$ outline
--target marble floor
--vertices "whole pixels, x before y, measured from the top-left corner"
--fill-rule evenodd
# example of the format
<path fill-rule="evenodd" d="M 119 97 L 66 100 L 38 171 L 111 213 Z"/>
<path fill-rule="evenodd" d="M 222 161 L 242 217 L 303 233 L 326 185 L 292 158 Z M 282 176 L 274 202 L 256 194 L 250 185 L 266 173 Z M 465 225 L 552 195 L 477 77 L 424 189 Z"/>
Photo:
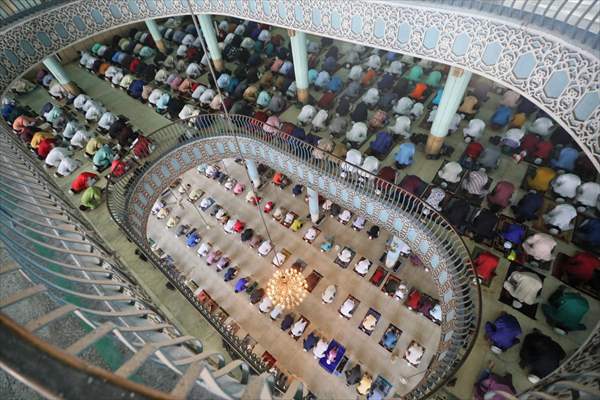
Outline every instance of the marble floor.
<path fill-rule="evenodd" d="M 529 387 L 524 371 L 518 366 L 519 345 L 500 355 L 492 354 L 483 335 L 483 322 L 494 319 L 502 312 L 509 312 L 519 320 L 525 334 L 536 328 L 553 338 L 570 354 L 582 343 L 598 321 L 600 314 L 600 302 L 584 294 L 591 307 L 583 322 L 587 327 L 586 331 L 573 332 L 566 336 L 559 336 L 546 324 L 539 306 L 533 319 L 498 301 L 510 262 L 497 251 L 475 243 L 465 236 L 466 245 L 472 250 L 476 246 L 489 250 L 502 258 L 490 287 L 482 286 L 483 306 L 480 332 L 474 348 L 456 376 L 456 384 L 444 390 L 461 399 L 469 398 L 478 373 L 493 360 L 496 373 L 511 372 L 517 391 Z M 148 264 L 142 262 L 133 255 L 134 246 L 126 241 L 111 220 L 104 205 L 86 215 L 132 270 L 146 290 L 186 332 L 196 335 L 215 349 L 222 349 L 219 337 L 185 299 L 180 294 L 164 289 L 165 278 Z M 329 257 L 309 248 L 294 234 L 274 225 L 273 230 L 286 242 L 285 246 L 297 257 L 310 259 L 308 270 L 322 267 L 326 272 L 322 281 L 306 301 L 306 315 L 311 315 L 309 330 L 316 326 L 329 336 L 342 337 L 349 331 L 353 337 L 363 333 L 356 328 L 366 309 L 364 304 L 350 321 L 342 321 L 333 313 L 339 326 L 325 321 L 323 325 L 315 323 L 320 318 L 308 305 L 320 306 L 319 296 L 331 274 L 344 273 L 346 292 L 340 292 L 331 308 L 337 306 L 351 286 L 364 287 L 364 297 L 376 302 L 382 297 L 368 286 L 368 281 L 349 271 L 336 271 Z M 127 116 L 134 126 L 148 133 L 171 122 L 121 91 L 77 66 L 76 62 L 65 67 L 73 80 L 91 96 L 103 102 L 109 110 Z M 374 334 L 365 341 L 364 349 L 353 354 L 354 358 L 364 362 L 372 362 L 373 368 L 383 367 L 386 355 L 376 341 L 390 321 L 400 321 L 404 315 L 390 313 L 381 320 Z M 502 179 L 512 182 L 518 187 L 525 176 L 528 164 L 515 162 L 512 158 L 503 155 L 498 168 L 488 173 L 495 182 Z M 427 160 L 422 151 L 418 151 L 413 164 L 398 175 L 414 174 L 428 182 L 432 181 L 443 160 Z M 249 304 L 240 304 L 239 308 L 232 306 L 232 314 L 247 311 L 243 316 L 249 333 L 263 322 L 278 334 L 283 333 Z M 283 368 L 292 371 L 290 364 L 296 363 L 298 359 L 287 356 L 286 348 L 300 349 L 300 344 L 282 336 L 273 346 L 273 353 Z M 365 234 L 357 234 L 333 221 L 325 221 L 323 225 L 335 235 L 338 241 L 359 247 Z M 224 247 L 236 254 L 246 257 L 248 249 L 226 239 L 220 227 L 209 229 L 206 235 L 222 242 Z M 308 359 L 300 364 L 298 376 L 318 383 L 321 373 L 311 357 L 299 352 Z M 38 88 L 32 92 L 19 98 L 22 103 L 27 104 L 37 111 L 50 98 L 44 89 Z M 541 298 L 543 303 L 562 283 L 546 271 L 538 270 L 545 278 Z M 499 102 L 499 95 L 491 92 L 489 100 L 482 105 L 476 117 L 488 121 Z M 427 292 L 427 280 L 418 269 L 409 266 L 402 269 L 403 278 L 424 285 L 423 290 Z M 456 161 L 466 146 L 460 133 L 454 133 L 445 140 L 455 149 L 451 158 Z M 262 196 L 277 195 L 277 201 L 290 202 L 302 216 L 302 201 L 286 195 L 270 194 L 272 187 L 266 187 Z M 417 321 L 410 320 L 415 323 L 414 328 L 401 326 L 405 331 L 398 346 L 403 349 L 410 334 L 423 335 Z M 279 116 L 282 120 L 295 122 L 301 108 L 293 103 Z M 390 372 L 386 377 L 392 380 L 405 373 L 400 359 L 396 364 L 388 364 Z M 266 263 L 261 279 L 267 279 L 270 262 L 253 254 L 252 268 L 259 270 L 261 263 Z M 413 123 L 413 133 L 428 133 L 428 128 L 424 121 L 429 113 L 425 114 Z M 557 246 L 558 252 L 572 254 L 579 249 L 572 243 L 560 240 Z M 213 270 L 203 278 L 214 280 L 225 292 L 230 289 Z M 221 188 L 214 187 L 214 195 L 222 197 L 224 202 L 239 203 L 230 193 L 220 193 Z M 491 137 L 500 133 L 487 128 L 481 144 L 488 145 Z M 180 240 L 169 234 L 160 238 L 174 246 L 181 246 Z M 202 271 L 200 260 L 194 253 L 190 257 L 194 270 Z M 332 386 L 341 395 L 355 396 L 349 388 Z M 238 210 L 252 220 L 251 209 L 242 203 Z M 394 148 L 380 165 L 392 165 L 395 152 Z M 66 190 L 71 182 L 69 178 L 56 179 L 57 184 Z M 380 251 L 374 246 L 363 250 L 366 256 L 372 250 L 376 260 Z M 72 175 L 89 169 L 89 162 L 79 155 L 84 165 Z M 377 305 L 382 309 L 395 306 L 384 302 L 385 298 Z M 519 199 L 524 193 L 519 188 L 512 198 Z M 78 205 L 78 196 L 73 196 L 73 203 Z M 458 132 L 468 123 L 463 120 Z M 362 145 L 361 150 L 367 150 L 368 142 Z M 321 94 L 312 91 L 313 97 L 318 98 Z M 325 137 L 326 132 L 312 132 Z M 508 208 L 504 213 L 511 217 L 511 212 Z M 189 249 L 185 248 L 183 254 L 189 254 Z M 343 68 L 340 75 L 347 73 Z M 431 103 L 431 96 L 425 104 Z M 401 392 L 402 386 L 395 389 Z"/>
<path fill-rule="evenodd" d="M 265 219 L 269 234 L 276 248 L 263 258 L 255 250 L 240 241 L 239 234 L 226 234 L 218 220 L 186 201 L 178 203 L 172 194 L 166 200 L 172 216 L 181 217 L 180 223 L 197 228 L 202 240 L 223 251 L 240 270 L 237 278 L 248 277 L 263 287 L 277 268 L 271 262 L 276 250 L 287 249 L 291 254 L 281 268 L 289 267 L 299 258 L 307 264 L 303 274 L 307 276 L 316 269 L 323 277 L 301 305 L 291 312 L 297 316 L 302 315 L 310 321 L 303 338 L 314 329 L 327 339 L 334 339 L 346 347 L 346 354 L 352 363 L 358 362 L 373 376 L 382 375 L 395 386 L 397 393 L 403 394 L 419 381 L 437 347 L 440 336 L 440 328 L 430 320 L 410 310 L 400 302 L 384 294 L 380 287 L 368 282 L 379 264 L 378 259 L 383 254 L 388 233 L 382 232 L 379 238 L 369 242 L 366 232 L 368 225 L 360 234 L 327 215 L 318 226 L 322 232 L 311 245 L 301 239 L 311 225 L 303 195 L 294 198 L 289 187 L 284 191 L 268 183 L 260 192 L 263 204 L 270 201 L 295 212 L 305 221 L 303 228 L 297 232 L 283 226 L 267 214 Z M 263 349 L 275 357 L 279 368 L 301 379 L 320 398 L 351 398 L 355 389 L 346 387 L 343 377 L 334 377 L 318 366 L 312 354 L 303 352 L 301 339 L 297 341 L 278 328 L 284 313 L 274 322 L 266 315 L 261 315 L 256 305 L 250 305 L 246 293 L 234 294 L 233 288 L 235 280 L 225 283 L 223 279 L 224 271 L 217 272 L 215 266 L 210 266 L 195 253 L 199 246 L 191 249 L 186 246 L 185 236 L 175 239 L 174 229 L 167 230 L 166 221 L 151 217 L 148 227 L 148 237 L 174 259 L 176 265 L 189 279 L 193 279 L 245 331 L 259 343 L 260 348 L 253 351 L 260 356 Z M 245 201 L 245 194 L 236 196 L 219 184 L 192 170 L 183 175 L 183 184 L 190 184 L 193 189 L 200 188 L 231 214 L 231 218 L 242 220 L 258 234 L 268 237 L 255 206 Z M 410 286 L 436 297 L 435 286 L 423 268 L 414 266 L 405 258 L 396 276 Z M 396 360 L 392 362 L 392 354 L 378 344 L 390 323 L 403 331 L 394 350 Z M 416 340 L 427 349 L 419 366 L 415 368 L 401 358 L 412 340 Z M 369 336 L 357 328 L 370 307 L 382 314 L 375 329 Z M 346 245 L 358 252 L 346 270 L 334 263 L 337 253 Z M 349 321 L 340 316 L 338 310 L 349 294 L 361 301 Z M 225 167 L 229 175 L 242 182 L 247 180 L 243 167 L 232 160 L 226 160 Z M 374 262 L 365 277 L 359 276 L 352 268 L 362 256 Z M 337 285 L 337 293 L 333 303 L 325 305 L 321 300 L 321 293 L 331 284 Z M 327 236 L 334 236 L 336 245 L 330 252 L 325 253 L 318 250 Z M 398 381 L 400 376 L 410 378 L 405 386 Z"/>

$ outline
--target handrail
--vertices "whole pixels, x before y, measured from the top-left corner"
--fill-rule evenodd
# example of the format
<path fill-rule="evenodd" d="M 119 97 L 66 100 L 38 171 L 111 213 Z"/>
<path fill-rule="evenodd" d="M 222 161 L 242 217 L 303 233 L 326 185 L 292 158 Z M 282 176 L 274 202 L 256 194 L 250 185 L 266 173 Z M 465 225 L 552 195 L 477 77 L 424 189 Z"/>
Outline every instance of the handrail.
<path fill-rule="evenodd" d="M 320 149 L 250 117 L 230 114 L 231 126 L 222 114 L 199 115 L 196 120 L 179 121 L 162 128 L 148 135 L 156 147 L 142 166 L 131 170 L 118 180 L 107 184 L 108 210 L 115 221 L 141 249 L 146 255 L 188 299 L 206 317 L 206 311 L 195 299 L 183 279 L 174 268 L 158 258 L 151 250 L 145 235 L 145 225 L 147 221 L 142 221 L 143 229 L 137 230 L 132 227 L 129 205 L 134 203 L 132 196 L 141 179 L 158 162 L 170 156 L 174 151 L 195 141 L 236 136 L 240 139 L 250 139 L 273 150 L 283 153 L 298 164 L 314 168 L 321 176 L 325 176 L 365 197 L 384 205 L 386 210 L 400 210 L 413 222 L 423 227 L 439 247 L 441 262 L 447 262 L 447 279 L 452 282 L 455 298 L 448 303 L 455 307 L 452 328 L 444 330 L 446 320 L 442 324 L 442 333 L 438 355 L 416 389 L 411 392 L 410 398 L 417 398 L 435 391 L 458 369 L 473 346 L 479 329 L 481 310 L 481 293 L 478 285 L 470 286 L 476 276 L 468 250 L 462 238 L 445 218 L 421 199 L 392 183 L 378 177 L 327 152 L 323 161 L 313 157 L 314 152 L 324 152 Z M 235 156 L 252 158 L 247 149 L 236 149 Z M 449 334 L 452 338 L 444 344 L 444 334 Z M 343 169 L 349 172 L 345 178 L 340 177 Z M 224 331 L 224 327 L 214 327 L 220 331 Z M 423 260 L 427 265 L 432 260 Z M 198 128 L 189 127 L 195 123 Z M 232 133 L 229 125 L 235 129 Z M 241 142 L 240 147 L 247 146 Z M 442 353 L 449 348 L 453 350 Z"/>
<path fill-rule="evenodd" d="M 4 27 L 36 13 L 38 12 L 45 11 L 50 8 L 59 6 L 67 3 L 73 0 L 2 0 L 0 3 L 0 29 Z"/>

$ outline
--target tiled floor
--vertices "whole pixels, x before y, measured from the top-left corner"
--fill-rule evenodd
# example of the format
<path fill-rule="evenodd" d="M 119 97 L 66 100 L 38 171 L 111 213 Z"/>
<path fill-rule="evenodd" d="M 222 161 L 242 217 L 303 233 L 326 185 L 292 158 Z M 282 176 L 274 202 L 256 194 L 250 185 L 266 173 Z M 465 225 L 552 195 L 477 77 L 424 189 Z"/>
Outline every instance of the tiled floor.
<path fill-rule="evenodd" d="M 165 289 L 163 276 L 147 264 L 140 262 L 133 254 L 133 246 L 122 239 L 122 235 L 108 217 L 105 206 L 87 214 L 92 222 L 130 267 L 145 288 L 186 331 L 199 337 L 215 349 L 221 349 L 220 339 L 181 295 Z M 379 300 L 381 296 L 369 287 L 368 281 L 355 275 L 350 271 L 338 271 L 327 256 L 310 249 L 293 234 L 278 226 L 273 226 L 272 232 L 277 232 L 286 247 L 294 252 L 294 256 L 310 258 L 308 270 L 314 267 L 325 269 L 325 276 L 303 306 L 311 321 L 310 331 L 315 325 L 330 337 L 343 338 L 349 342 L 363 334 L 355 329 L 367 308 L 363 303 L 352 321 L 340 321 L 339 325 L 327 320 L 317 324 L 320 317 L 310 305 L 322 308 L 318 298 L 327 281 L 338 274 L 343 277 L 346 292 L 364 292 L 364 296 L 384 310 L 395 305 Z M 327 380 L 320 381 L 323 374 L 309 355 L 298 352 L 300 344 L 292 341 L 247 303 L 234 301 L 235 295 L 221 300 L 240 316 L 241 325 L 249 331 L 266 332 L 265 327 L 271 327 L 274 334 L 282 336 L 280 341 L 271 341 L 272 334 L 257 337 L 261 343 L 263 337 L 268 337 L 268 343 L 273 342 L 273 353 L 285 370 L 295 371 L 309 383 L 309 388 L 322 387 Z M 536 327 L 559 342 L 569 354 L 583 342 L 600 315 L 600 305 L 598 301 L 585 295 L 590 304 L 590 310 L 583 322 L 589 327 L 587 331 L 573 332 L 566 336 L 557 336 L 545 322 L 539 307 L 534 320 L 497 301 L 510 262 L 503 258 L 490 287 L 482 287 L 483 301 L 482 323 L 497 317 L 500 312 L 506 311 L 517 317 L 525 333 Z M 150 132 L 168 124 L 168 120 L 125 94 L 80 68 L 74 63 L 66 67 L 73 80 L 91 96 L 103 102 L 111 111 L 126 115 L 135 127 Z M 474 349 L 457 375 L 457 384 L 447 390 L 459 398 L 469 398 L 478 373 L 492 359 L 495 363 L 495 370 L 500 373 L 511 372 L 517 389 L 522 390 L 529 385 L 518 363 L 519 345 L 498 356 L 490 352 L 481 330 Z M 395 315 L 390 311 L 379 324 L 375 333 L 357 351 L 348 345 L 352 358 L 391 371 L 386 377 L 393 381 L 400 374 L 411 374 L 403 369 L 402 360 L 385 365 L 388 356 L 375 340 L 388 325 L 383 321 L 400 321 L 398 326 L 406 331 L 397 347 L 404 349 L 409 335 L 423 335 L 418 318 L 412 315 L 411 323 L 407 325 L 404 314 Z M 527 168 L 527 163 L 517 163 L 510 157 L 502 156 L 499 167 L 489 173 L 494 182 L 507 179 L 519 187 Z M 415 163 L 400 174 L 415 174 L 430 183 L 443 160 L 427 160 L 420 150 L 415 157 Z M 335 233 L 337 240 L 359 248 L 363 247 L 364 233 L 357 234 L 345 228 L 341 229 L 336 221 L 325 221 L 323 227 Z M 231 241 L 223 242 L 226 238 L 218 226 L 210 230 L 206 235 L 221 243 L 233 254 L 246 256 L 248 249 Z M 44 89 L 37 90 L 18 99 L 38 110 L 49 98 Z M 499 102 L 499 96 L 491 92 L 490 98 L 480 109 L 477 117 L 487 122 Z M 427 293 L 427 278 L 413 267 L 405 267 L 402 272 L 405 278 L 419 283 Z M 545 300 L 562 283 L 544 271 L 540 271 L 546 276 L 541 298 Z M 457 160 L 466 146 L 459 132 L 445 139 L 455 149 L 452 159 Z M 265 279 L 272 270 L 269 261 L 252 254 L 252 267 L 257 271 L 261 264 L 265 273 L 259 279 Z M 300 107 L 293 104 L 280 116 L 283 120 L 295 122 Z M 204 277 L 227 293 L 230 288 L 212 271 Z M 350 394 L 349 388 L 333 385 L 323 390 L 323 394 Z M 220 201 L 235 204 L 240 203 L 228 193 L 220 193 L 221 187 L 213 189 Z M 577 248 L 570 243 L 558 241 L 558 251 L 573 255 Z M 300 213 L 302 202 L 286 194 L 276 201 L 290 202 Z M 413 133 L 428 133 L 421 123 L 427 116 L 427 111 L 421 119 L 413 122 Z M 240 205 L 238 210 L 248 216 L 248 224 L 257 218 L 246 205 Z M 160 239 L 174 246 L 183 245 L 170 234 Z M 488 128 L 482 140 L 483 145 L 489 145 L 488 138 L 499 133 Z M 57 179 L 58 184 L 66 190 L 70 183 L 70 178 Z M 335 308 L 345 297 L 341 290 L 331 308 Z M 195 270 L 202 270 L 196 255 L 190 255 L 191 262 L 195 262 Z M 381 165 L 393 164 L 393 149 Z M 373 251 L 375 260 L 381 250 L 375 246 L 363 252 Z M 476 243 L 465 237 L 466 244 L 471 250 Z M 518 199 L 524 194 L 520 188 L 513 198 Z M 265 198 L 270 194 L 271 188 L 266 188 L 263 194 Z M 424 337 L 422 343 L 428 342 L 432 337 Z M 182 249 L 182 254 L 189 254 L 189 249 Z M 366 150 L 368 144 L 364 143 L 360 150 Z M 434 351 L 433 347 L 427 346 L 428 351 Z M 315 98 L 321 96 L 313 91 Z M 315 133 L 324 136 L 324 131 Z M 463 120 L 461 128 L 467 124 Z M 290 347 L 296 350 L 289 353 Z M 347 73 L 342 69 L 340 75 Z"/>

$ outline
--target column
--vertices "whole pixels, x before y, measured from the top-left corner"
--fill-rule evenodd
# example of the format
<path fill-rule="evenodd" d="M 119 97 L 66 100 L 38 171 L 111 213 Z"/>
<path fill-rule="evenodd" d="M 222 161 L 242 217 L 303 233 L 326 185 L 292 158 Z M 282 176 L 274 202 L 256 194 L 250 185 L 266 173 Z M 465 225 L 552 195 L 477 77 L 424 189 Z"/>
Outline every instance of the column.
<path fill-rule="evenodd" d="M 297 88 L 297 97 L 300 102 L 305 104 L 309 102 L 308 66 L 307 43 L 306 34 L 300 31 L 288 30 L 290 38 L 296 86 Z"/>
<path fill-rule="evenodd" d="M 311 221 L 314 223 L 317 223 L 319 219 L 319 206 L 318 193 L 314 190 L 310 188 L 307 187 L 307 190 L 309 209 L 311 217 Z"/>
<path fill-rule="evenodd" d="M 248 173 L 252 182 L 254 189 L 258 189 L 260 187 L 261 183 L 260 176 L 258 172 L 256 164 L 254 160 L 246 159 L 245 161 Z"/>
<path fill-rule="evenodd" d="M 149 32 L 151 35 L 155 43 L 158 50 L 162 53 L 166 54 L 167 52 L 166 46 L 158 27 L 156 21 L 148 18 L 145 22 Z"/>
<path fill-rule="evenodd" d="M 78 95 L 81 91 L 73 81 L 70 78 L 64 69 L 57 57 L 53 55 L 43 60 L 43 64 L 54 77 L 63 87 L 68 92 L 73 95 Z"/>
<path fill-rule="evenodd" d="M 453 118 L 461 104 L 466 89 L 470 80 L 471 72 L 466 71 L 456 67 L 452 67 L 450 71 L 444 87 L 442 97 L 436 113 L 426 145 L 425 151 L 427 155 L 438 155 L 448 133 L 450 125 Z"/>
<path fill-rule="evenodd" d="M 205 14 L 198 16 L 198 18 L 202 33 L 204 38 L 214 66 L 217 71 L 222 71 L 224 67 L 224 63 L 222 58 L 221 51 L 219 47 L 215 29 L 212 22 L 211 16 Z"/>

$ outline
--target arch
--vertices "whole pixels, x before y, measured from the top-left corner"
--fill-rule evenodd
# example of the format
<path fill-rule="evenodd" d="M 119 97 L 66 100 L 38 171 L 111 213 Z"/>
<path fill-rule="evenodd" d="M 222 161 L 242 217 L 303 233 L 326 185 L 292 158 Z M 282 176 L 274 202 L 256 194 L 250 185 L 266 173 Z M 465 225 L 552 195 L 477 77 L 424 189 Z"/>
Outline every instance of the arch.
<path fill-rule="evenodd" d="M 329 0 L 272 0 L 267 13 L 264 7 L 251 7 L 249 2 L 227 0 L 190 1 L 194 12 L 225 15 L 252 20 L 407 54 L 463 68 L 498 82 L 530 99 L 566 129 L 600 170 L 600 61 L 598 56 L 564 41 L 554 34 L 483 15 L 436 7 L 425 2 L 419 5 L 382 1 L 349 0 L 337 3 L 332 7 Z M 188 1 L 119 0 L 108 2 L 104 0 L 78 0 L 62 6 L 52 8 L 6 27 L 0 35 L 0 88 L 3 92 L 8 85 L 28 68 L 70 44 L 111 28 L 148 19 L 189 14 Z M 425 37 L 429 29 L 439 33 L 434 46 Z M 321 16 L 316 22 L 314 18 L 295 19 L 295 14 L 313 15 L 314 9 Z M 360 16 L 362 30 L 351 30 L 352 21 Z M 520 55 L 529 54 L 525 70 Z M 399 33 L 409 31 L 408 40 Z M 32 46 L 20 46 L 24 40 Z M 42 43 L 39 37 L 50 38 Z M 561 87 L 554 87 L 557 80 Z M 57 33 L 55 26 L 61 27 Z"/>

